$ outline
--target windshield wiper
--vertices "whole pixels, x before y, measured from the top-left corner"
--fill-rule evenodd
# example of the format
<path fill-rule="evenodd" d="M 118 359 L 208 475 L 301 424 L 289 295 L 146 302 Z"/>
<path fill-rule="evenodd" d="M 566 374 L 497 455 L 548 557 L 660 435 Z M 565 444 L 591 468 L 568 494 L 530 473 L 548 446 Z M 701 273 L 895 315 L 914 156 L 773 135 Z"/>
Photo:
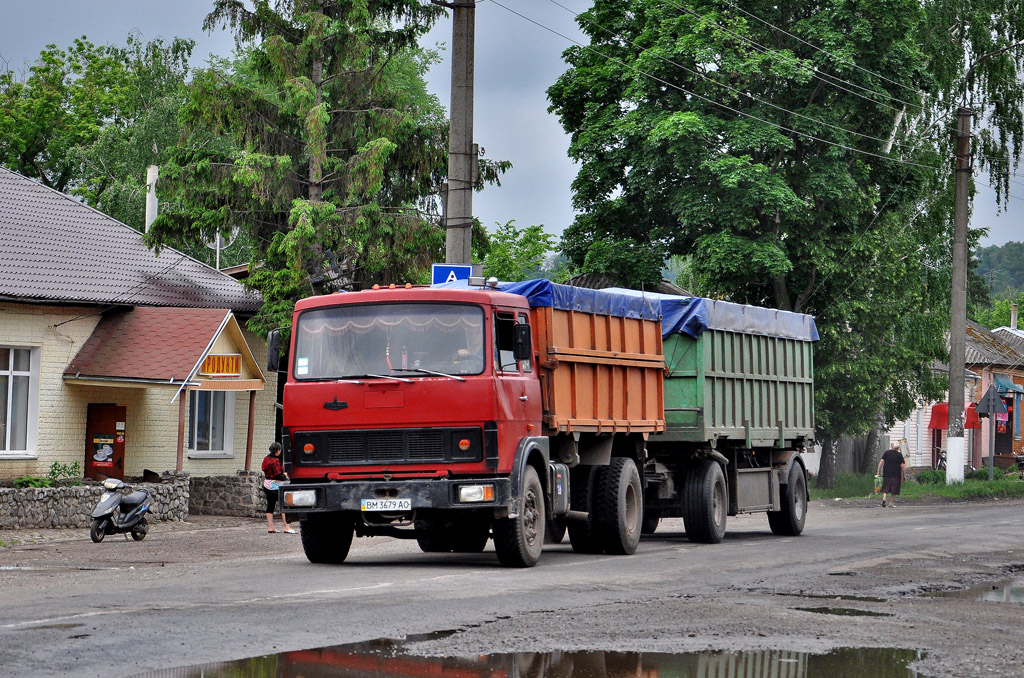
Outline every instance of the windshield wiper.
<path fill-rule="evenodd" d="M 461 382 L 466 382 L 465 378 L 459 376 L 422 368 L 405 368 L 401 371 L 408 372 L 415 372 L 438 376 L 445 377 L 457 380 Z"/>
<path fill-rule="evenodd" d="M 414 383 L 411 379 L 407 379 L 399 377 L 388 375 L 380 375 L 368 373 L 364 376 L 374 378 L 395 380 L 400 382 L 409 383 Z"/>

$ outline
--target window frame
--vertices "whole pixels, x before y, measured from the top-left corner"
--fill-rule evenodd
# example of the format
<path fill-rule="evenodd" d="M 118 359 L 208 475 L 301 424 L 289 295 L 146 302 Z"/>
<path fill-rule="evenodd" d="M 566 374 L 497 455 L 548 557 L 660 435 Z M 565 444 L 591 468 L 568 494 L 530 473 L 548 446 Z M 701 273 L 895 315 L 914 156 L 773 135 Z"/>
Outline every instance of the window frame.
<path fill-rule="evenodd" d="M 186 439 L 185 444 L 188 458 L 199 459 L 227 459 L 234 458 L 234 423 L 236 402 L 235 391 L 228 390 L 222 391 L 197 389 L 188 391 L 189 397 Z M 213 399 L 217 393 L 224 394 L 223 421 L 223 448 L 216 450 L 197 450 L 194 446 L 197 438 L 195 427 L 197 423 L 196 419 L 197 403 L 199 394 L 209 394 L 212 406 Z M 211 418 L 210 426 L 214 426 Z"/>
<path fill-rule="evenodd" d="M 6 409 L 4 416 L 5 427 L 0 433 L 3 449 L 0 449 L 0 459 L 37 459 L 40 376 L 40 346 L 6 344 L 0 344 L 0 348 L 8 350 L 8 359 L 5 365 L 0 366 L 0 373 L 8 377 L 5 397 Z M 29 382 L 28 393 L 28 400 L 25 417 L 25 449 L 10 449 L 13 400 L 12 400 L 14 377 L 28 377 Z M 29 370 L 13 370 L 14 351 L 27 350 L 29 354 Z"/>

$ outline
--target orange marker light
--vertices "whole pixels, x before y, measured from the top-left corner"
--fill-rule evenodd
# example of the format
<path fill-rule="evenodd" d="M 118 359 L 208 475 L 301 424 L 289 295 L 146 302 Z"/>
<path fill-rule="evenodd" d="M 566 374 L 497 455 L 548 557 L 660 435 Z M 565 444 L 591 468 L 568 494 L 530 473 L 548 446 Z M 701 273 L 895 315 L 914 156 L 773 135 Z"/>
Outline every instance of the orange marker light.
<path fill-rule="evenodd" d="M 470 448 L 471 444 L 470 440 L 466 439 L 461 439 L 458 444 L 461 451 L 466 451 Z"/>
<path fill-rule="evenodd" d="M 310 454 L 314 452 L 315 450 L 315 446 L 311 443 L 306 443 L 303 448 L 303 450 L 306 454 Z"/>

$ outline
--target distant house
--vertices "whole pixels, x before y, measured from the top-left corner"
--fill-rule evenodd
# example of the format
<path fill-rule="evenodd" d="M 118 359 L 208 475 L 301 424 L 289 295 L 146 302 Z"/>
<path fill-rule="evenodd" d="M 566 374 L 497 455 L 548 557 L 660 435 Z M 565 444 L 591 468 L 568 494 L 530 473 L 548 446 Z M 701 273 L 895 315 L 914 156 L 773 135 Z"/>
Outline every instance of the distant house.
<path fill-rule="evenodd" d="M 139 476 L 145 471 L 183 470 L 199 476 L 230 474 L 250 466 L 254 445 L 260 454 L 274 437 L 276 377 L 262 372 L 265 342 L 246 330 L 243 322 L 258 310 L 262 300 L 234 279 L 173 249 L 164 248 L 158 256 L 146 247 L 139 232 L 71 198 L 0 167 L 0 479 L 45 474 L 54 462 L 80 462 L 86 477 Z"/>
<path fill-rule="evenodd" d="M 989 453 L 991 442 L 988 419 L 979 419 L 974 409 L 991 385 L 995 386 L 997 392 L 1007 409 L 1007 415 L 996 416 L 994 441 L 996 454 L 1022 453 L 1024 446 L 1021 436 L 1021 401 L 1024 394 L 1024 338 L 1002 330 L 990 331 L 969 320 L 966 331 L 965 429 L 967 460 L 974 467 L 981 467 Z M 946 402 L 923 403 L 904 422 L 898 422 L 889 432 L 890 440 L 906 439 L 910 455 L 909 466 L 934 468 L 941 450 L 945 450 L 948 421 L 948 406 Z M 946 372 L 947 367 L 943 365 L 935 368 Z"/>

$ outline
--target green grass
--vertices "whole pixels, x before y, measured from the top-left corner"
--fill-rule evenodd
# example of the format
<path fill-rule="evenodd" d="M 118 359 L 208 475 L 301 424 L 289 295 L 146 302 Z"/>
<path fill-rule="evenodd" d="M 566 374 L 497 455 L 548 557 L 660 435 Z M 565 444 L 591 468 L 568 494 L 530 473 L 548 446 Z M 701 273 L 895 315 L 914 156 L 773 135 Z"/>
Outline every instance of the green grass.
<path fill-rule="evenodd" d="M 929 497 L 942 497 L 958 499 L 1005 498 L 1017 498 L 1024 497 L 1024 481 L 1015 474 L 1010 474 L 1003 478 L 990 482 L 986 480 L 966 480 L 962 483 L 947 485 L 943 483 L 937 484 L 924 484 L 911 480 L 903 482 L 900 497 L 906 499 Z M 812 499 L 859 498 L 869 498 L 877 496 L 873 491 L 873 475 L 849 473 L 837 474 L 835 489 L 823 490 L 811 487 L 810 493 Z"/>

